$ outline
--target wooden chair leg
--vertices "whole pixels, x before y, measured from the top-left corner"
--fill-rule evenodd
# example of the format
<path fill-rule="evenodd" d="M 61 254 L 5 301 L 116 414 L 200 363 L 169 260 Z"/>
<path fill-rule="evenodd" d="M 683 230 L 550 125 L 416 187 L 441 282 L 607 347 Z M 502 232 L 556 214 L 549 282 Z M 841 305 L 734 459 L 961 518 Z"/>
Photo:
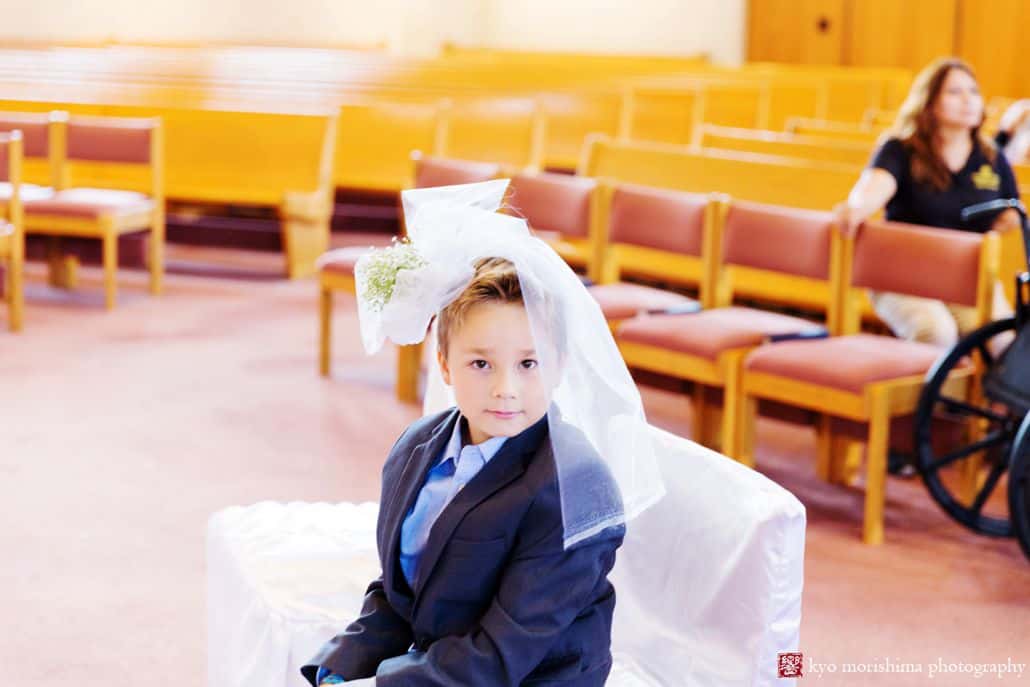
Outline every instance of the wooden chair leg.
<path fill-rule="evenodd" d="M 164 249 L 165 239 L 164 222 L 161 218 L 160 223 L 156 222 L 151 232 L 149 248 L 150 292 L 153 295 L 160 295 L 163 290 L 164 262 Z"/>
<path fill-rule="evenodd" d="M 831 481 L 834 445 L 833 435 L 831 429 L 832 417 L 826 414 L 821 414 L 817 422 L 816 431 L 817 442 L 816 473 L 817 477 L 825 481 Z"/>
<path fill-rule="evenodd" d="M 408 403 L 418 403 L 418 380 L 421 367 L 422 351 L 422 344 L 411 345 L 398 347 L 398 355 L 396 393 L 398 400 Z"/>
<path fill-rule="evenodd" d="M 884 534 L 884 525 L 885 495 L 887 472 L 888 439 L 890 422 L 887 392 L 885 388 L 874 388 L 871 392 L 870 415 L 867 446 L 867 472 L 863 528 L 863 542 L 868 545 L 878 545 L 882 543 Z"/>
<path fill-rule="evenodd" d="M 8 304 L 9 326 L 10 330 L 14 332 L 21 331 L 23 326 L 24 298 L 23 267 L 21 260 L 15 259 L 9 262 L 7 268 L 7 280 L 6 291 Z"/>
<path fill-rule="evenodd" d="M 829 481 L 835 484 L 846 486 L 855 483 L 862 465 L 864 446 L 862 442 L 848 437 L 834 437 L 831 450 L 832 460 L 830 468 Z"/>
<path fill-rule="evenodd" d="M 103 264 L 103 277 L 105 297 L 105 307 L 109 310 L 114 308 L 116 304 L 118 247 L 117 242 L 117 236 L 112 232 L 106 232 L 103 237 L 102 242 Z"/>
<path fill-rule="evenodd" d="M 64 289 L 72 289 L 77 286 L 78 276 L 78 261 L 76 257 L 62 254 L 61 241 L 60 237 L 49 237 L 47 243 L 48 282 L 51 286 Z"/>
<path fill-rule="evenodd" d="M 742 391 L 740 395 L 739 407 L 740 411 L 737 421 L 736 456 L 734 456 L 739 462 L 750 467 L 755 468 L 754 450 L 755 446 L 755 428 L 757 416 L 758 402 L 755 397 Z"/>
<path fill-rule="evenodd" d="M 693 434 L 695 442 L 713 449 L 715 440 L 714 436 L 716 421 L 714 409 L 707 398 L 708 389 L 700 383 L 695 383 L 692 395 L 693 421 Z"/>
<path fill-rule="evenodd" d="M 319 319 L 320 323 L 319 368 L 321 376 L 329 378 L 331 370 L 331 336 L 333 295 L 331 289 L 322 287 L 320 291 Z"/>
<path fill-rule="evenodd" d="M 738 459 L 739 449 L 737 443 L 739 439 L 739 433 L 738 429 L 741 419 L 741 406 L 742 402 L 741 387 L 742 366 L 744 357 L 743 353 L 730 353 L 726 358 L 723 369 L 725 378 L 721 428 L 721 444 L 720 449 L 723 454 L 735 459 Z"/>

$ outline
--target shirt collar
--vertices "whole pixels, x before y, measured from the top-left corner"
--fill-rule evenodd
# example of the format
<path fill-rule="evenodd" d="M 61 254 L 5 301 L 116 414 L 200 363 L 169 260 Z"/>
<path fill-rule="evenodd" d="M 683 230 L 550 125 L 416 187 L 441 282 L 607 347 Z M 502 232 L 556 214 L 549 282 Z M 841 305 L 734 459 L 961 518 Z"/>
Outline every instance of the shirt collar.
<path fill-rule="evenodd" d="M 466 422 L 465 418 L 459 416 L 458 420 L 455 425 L 450 438 L 446 446 L 440 463 L 452 460 L 457 466 L 463 446 L 462 437 L 462 429 Z M 478 449 L 482 456 L 484 463 L 488 462 L 502 447 L 509 437 L 497 436 L 475 445 L 470 444 Z"/>

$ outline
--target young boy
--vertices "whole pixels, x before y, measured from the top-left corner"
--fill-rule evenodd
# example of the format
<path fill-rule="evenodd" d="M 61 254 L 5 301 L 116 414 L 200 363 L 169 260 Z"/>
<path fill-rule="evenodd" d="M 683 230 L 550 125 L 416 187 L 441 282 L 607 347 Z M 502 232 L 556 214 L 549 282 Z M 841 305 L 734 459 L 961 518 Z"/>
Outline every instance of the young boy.
<path fill-rule="evenodd" d="M 552 685 L 566 687 L 602 687 L 611 667 L 610 641 L 615 592 L 607 577 L 624 536 L 624 525 L 611 526 L 568 547 L 564 541 L 563 506 L 548 425 L 554 378 L 539 361 L 560 359 L 564 332 L 558 317 L 543 337 L 558 351 L 538 352 L 515 266 L 506 259 L 488 258 L 477 262 L 471 284 L 438 314 L 438 360 L 445 382 L 452 386 L 458 407 L 420 420 L 408 428 L 394 446 L 384 466 L 377 536 L 382 575 L 369 586 L 359 619 L 322 647 L 302 672 L 312 684 L 353 683 L 403 687 Z M 575 481 L 589 487 L 588 498 L 611 499 L 618 487 L 585 439 L 575 462 Z"/>

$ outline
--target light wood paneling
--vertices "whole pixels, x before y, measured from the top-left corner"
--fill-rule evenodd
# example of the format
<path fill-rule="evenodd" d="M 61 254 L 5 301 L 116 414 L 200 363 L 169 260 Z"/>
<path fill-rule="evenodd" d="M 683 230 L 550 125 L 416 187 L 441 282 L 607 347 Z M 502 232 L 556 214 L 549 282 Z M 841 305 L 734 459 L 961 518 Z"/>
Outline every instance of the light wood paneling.
<path fill-rule="evenodd" d="M 935 58 L 951 54 L 954 50 L 958 0 L 848 0 L 845 37 L 845 64 L 854 66 L 901 67 L 917 71 Z M 981 14 L 994 14 L 984 11 L 981 3 Z"/>
<path fill-rule="evenodd" d="M 1027 30 L 1030 25 L 1030 0 L 991 0 L 990 4 L 979 0 L 960 0 L 958 11 L 957 54 L 972 64 L 976 71 L 983 91 L 988 96 L 1030 97 L 1030 73 L 1028 69 L 1025 51 Z"/>
<path fill-rule="evenodd" d="M 748 59 L 752 61 L 768 61 L 804 64 L 840 64 L 842 59 L 845 12 L 845 0 L 751 0 L 748 23 Z"/>

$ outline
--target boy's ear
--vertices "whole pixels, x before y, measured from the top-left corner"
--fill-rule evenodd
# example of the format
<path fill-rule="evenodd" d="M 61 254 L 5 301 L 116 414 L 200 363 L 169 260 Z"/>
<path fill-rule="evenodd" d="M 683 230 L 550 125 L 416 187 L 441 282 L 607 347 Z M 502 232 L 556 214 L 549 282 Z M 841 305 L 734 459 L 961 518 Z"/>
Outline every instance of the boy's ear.
<path fill-rule="evenodd" d="M 443 350 L 438 347 L 437 352 L 438 363 L 440 368 L 442 377 L 445 384 L 449 386 L 451 385 L 450 373 L 445 354 Z"/>

